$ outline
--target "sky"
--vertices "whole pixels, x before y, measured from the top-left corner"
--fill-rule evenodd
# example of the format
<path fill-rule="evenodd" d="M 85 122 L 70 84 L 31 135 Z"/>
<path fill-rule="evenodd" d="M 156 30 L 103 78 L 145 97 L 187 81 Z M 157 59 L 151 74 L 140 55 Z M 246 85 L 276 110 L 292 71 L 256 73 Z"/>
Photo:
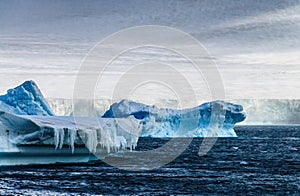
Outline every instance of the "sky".
<path fill-rule="evenodd" d="M 38 85 L 46 97 L 57 98 L 72 98 L 76 76 L 85 57 L 94 46 L 108 36 L 123 29 L 144 25 L 161 25 L 175 28 L 189 34 L 199 41 L 207 50 L 217 66 L 224 86 L 226 99 L 296 99 L 300 97 L 300 1 L 262 0 L 238 0 L 170 1 L 92 1 L 77 1 L 65 0 L 43 1 L 1 0 L 0 8 L 0 94 L 4 94 L 6 90 L 19 84 L 26 80 L 34 80 Z M 119 72 L 137 56 L 162 58 L 160 54 L 166 52 L 157 50 L 152 51 L 141 50 L 130 52 L 119 60 L 108 72 L 96 91 L 98 97 L 109 97 L 113 81 L 118 80 L 114 76 Z M 188 68 L 188 64 L 169 55 L 169 61 L 183 67 L 182 72 L 190 72 L 188 78 L 193 81 L 193 85 L 200 94 L 210 90 L 205 86 L 205 82 Z M 158 97 L 164 97 L 173 98 L 169 90 L 159 88 L 153 84 L 144 86 L 137 90 L 133 96 L 143 96 L 147 98 L 154 94 Z"/>

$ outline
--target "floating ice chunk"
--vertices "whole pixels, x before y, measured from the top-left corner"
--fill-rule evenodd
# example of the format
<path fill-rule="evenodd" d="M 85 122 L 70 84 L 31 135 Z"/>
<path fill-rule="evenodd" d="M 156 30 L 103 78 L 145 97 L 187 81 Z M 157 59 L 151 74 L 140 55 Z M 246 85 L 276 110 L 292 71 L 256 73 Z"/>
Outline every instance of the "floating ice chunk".
<path fill-rule="evenodd" d="M 143 127 L 141 136 L 146 137 L 236 137 L 236 134 L 233 129 L 236 123 L 243 121 L 245 117 L 242 106 L 229 103 L 222 101 L 217 101 L 205 103 L 197 107 L 189 109 L 179 110 L 175 110 L 162 108 L 160 109 L 154 106 L 150 106 L 143 104 L 125 100 L 123 100 L 118 103 L 113 103 L 103 116 L 105 118 L 120 118 L 132 115 L 137 119 L 143 120 Z"/>
<path fill-rule="evenodd" d="M 248 162 L 244 161 L 242 161 L 241 160 L 240 165 L 248 165 Z"/>

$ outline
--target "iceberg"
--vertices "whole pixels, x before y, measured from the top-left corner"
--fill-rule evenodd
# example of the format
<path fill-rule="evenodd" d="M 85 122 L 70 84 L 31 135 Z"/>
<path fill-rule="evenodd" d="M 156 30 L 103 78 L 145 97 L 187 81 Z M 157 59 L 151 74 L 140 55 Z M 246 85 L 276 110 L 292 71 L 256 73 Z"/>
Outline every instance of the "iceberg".
<path fill-rule="evenodd" d="M 90 160 L 97 159 L 93 154 L 99 158 L 118 151 L 128 149 L 132 150 L 136 147 L 142 127 L 140 121 L 131 116 L 122 119 L 106 118 L 107 119 L 99 118 L 79 117 L 82 119 L 64 116 L 52 116 L 20 115 L 13 114 L 1 111 L 0 114 L 0 143 L 0 165 L 14 165 L 38 163 L 39 164 L 45 163 L 66 162 L 86 162 Z"/>
<path fill-rule="evenodd" d="M 300 121 L 300 99 L 234 99 L 225 101 L 233 103 L 243 106 L 243 111 L 247 114 L 247 118 L 243 121 L 238 124 L 241 125 L 298 125 Z M 72 115 L 72 99 L 46 99 L 55 114 L 60 115 Z M 98 99 L 94 101 L 95 103 L 95 108 L 100 115 L 103 115 L 109 108 L 112 104 L 110 99 Z M 176 108 L 177 104 L 176 100 L 170 99 L 162 99 L 154 102 L 160 103 L 162 105 L 166 105 L 170 108 Z M 142 102 L 142 100 L 138 100 L 138 102 Z"/>
<path fill-rule="evenodd" d="M 242 122 L 246 118 L 242 106 L 222 101 L 217 101 L 209 102 L 193 108 L 180 110 L 161 108 L 131 101 L 125 100 L 112 104 L 102 117 L 90 117 L 56 116 L 43 96 L 36 84 L 32 81 L 27 81 L 15 88 L 8 90 L 6 95 L 0 95 L 0 165 L 45 164 L 60 162 L 85 162 L 108 156 L 109 154 L 116 153 L 123 150 L 131 150 L 136 147 L 139 137 L 235 137 L 236 135 L 233 129 L 236 123 Z M 69 113 L 72 114 L 72 108 L 69 106 Z"/>
<path fill-rule="evenodd" d="M 121 150 L 131 150 L 135 148 L 142 128 L 141 121 L 131 116 L 122 119 L 112 118 L 83 117 L 61 116 L 55 116 L 36 84 L 32 81 L 26 81 L 21 85 L 13 89 L 8 90 L 6 95 L 0 96 L 0 165 L 46 164 L 60 162 L 85 162 L 107 156 L 109 154 L 117 152 Z"/>
<path fill-rule="evenodd" d="M 178 110 L 163 108 L 158 108 L 155 106 L 149 106 L 144 104 L 126 100 L 123 100 L 119 102 L 112 104 L 109 109 L 104 113 L 103 118 L 123 118 L 132 115 L 137 119 L 142 120 L 143 126 L 141 136 L 144 137 L 236 137 L 236 134 L 233 129 L 236 123 L 242 122 L 246 117 L 242 106 L 222 101 L 218 101 L 208 102 L 196 107 L 188 109 Z"/>
<path fill-rule="evenodd" d="M 6 95 L 4 95 L 0 96 L 0 110 L 22 115 L 36 115 L 49 116 L 53 116 L 54 114 L 37 85 L 36 85 L 34 81 L 27 81 L 15 88 L 11 89 L 8 90 Z"/>

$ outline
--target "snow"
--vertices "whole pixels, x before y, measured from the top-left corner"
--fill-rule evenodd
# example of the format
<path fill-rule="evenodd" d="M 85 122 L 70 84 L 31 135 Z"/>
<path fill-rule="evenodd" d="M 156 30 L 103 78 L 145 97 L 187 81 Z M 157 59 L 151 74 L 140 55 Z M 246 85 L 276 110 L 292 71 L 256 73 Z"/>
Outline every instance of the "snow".
<path fill-rule="evenodd" d="M 27 81 L 15 88 L 11 89 L 8 90 L 6 95 L 4 95 L 0 96 L 0 110 L 10 112 L 15 114 L 26 115 L 24 114 L 31 115 L 53 116 L 54 114 L 51 109 L 47 102 L 44 98 L 41 92 L 35 83 L 35 82 L 31 81 Z"/>
<path fill-rule="evenodd" d="M 235 137 L 236 135 L 233 129 L 236 123 L 242 122 L 246 117 L 243 111 L 243 106 L 221 101 L 208 102 L 194 108 L 181 110 L 158 108 L 154 106 L 150 106 L 140 103 L 124 100 L 113 104 L 112 104 L 110 108 L 104 113 L 103 118 L 120 118 L 132 115 L 137 119 L 143 120 L 143 127 L 141 136 L 146 137 Z"/>
<path fill-rule="evenodd" d="M 107 153 L 114 152 L 123 149 L 131 149 L 136 146 L 141 130 L 141 126 L 140 121 L 131 116 L 126 118 L 118 119 L 106 118 L 108 119 L 94 118 L 86 118 L 84 117 L 78 118 L 62 116 L 39 116 L 17 115 L 4 112 L 0 112 L 0 130 L 6 130 L 8 132 L 3 131 L 0 133 L 1 149 L 8 147 L 3 145 L 4 144 L 8 143 L 16 147 L 23 145 L 53 145 L 57 149 L 61 149 L 65 145 L 69 145 L 73 153 L 75 144 L 80 145 L 85 144 L 91 153 L 97 153 L 97 149 L 106 149 Z M 130 127 L 130 131 L 126 129 Z"/>

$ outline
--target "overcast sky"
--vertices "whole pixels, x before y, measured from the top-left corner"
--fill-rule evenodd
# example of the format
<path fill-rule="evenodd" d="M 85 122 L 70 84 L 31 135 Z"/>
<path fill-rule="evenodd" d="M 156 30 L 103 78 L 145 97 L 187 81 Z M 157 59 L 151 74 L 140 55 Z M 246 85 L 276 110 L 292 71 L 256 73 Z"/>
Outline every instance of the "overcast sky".
<path fill-rule="evenodd" d="M 300 1 L 287 1 L 271 0 L 259 1 L 251 0 L 229 1 L 225 0 L 189 1 L 86 1 L 27 1 L 1 0 L 0 8 L 0 94 L 5 93 L 8 88 L 15 86 L 28 79 L 35 80 L 46 97 L 62 98 L 72 98 L 74 83 L 78 70 L 83 59 L 92 47 L 107 36 L 122 29 L 142 25 L 162 25 L 177 28 L 192 35 L 205 46 L 217 64 L 225 87 L 226 98 L 230 99 L 251 98 L 300 98 Z M 142 52 L 138 55 L 146 55 Z"/>

